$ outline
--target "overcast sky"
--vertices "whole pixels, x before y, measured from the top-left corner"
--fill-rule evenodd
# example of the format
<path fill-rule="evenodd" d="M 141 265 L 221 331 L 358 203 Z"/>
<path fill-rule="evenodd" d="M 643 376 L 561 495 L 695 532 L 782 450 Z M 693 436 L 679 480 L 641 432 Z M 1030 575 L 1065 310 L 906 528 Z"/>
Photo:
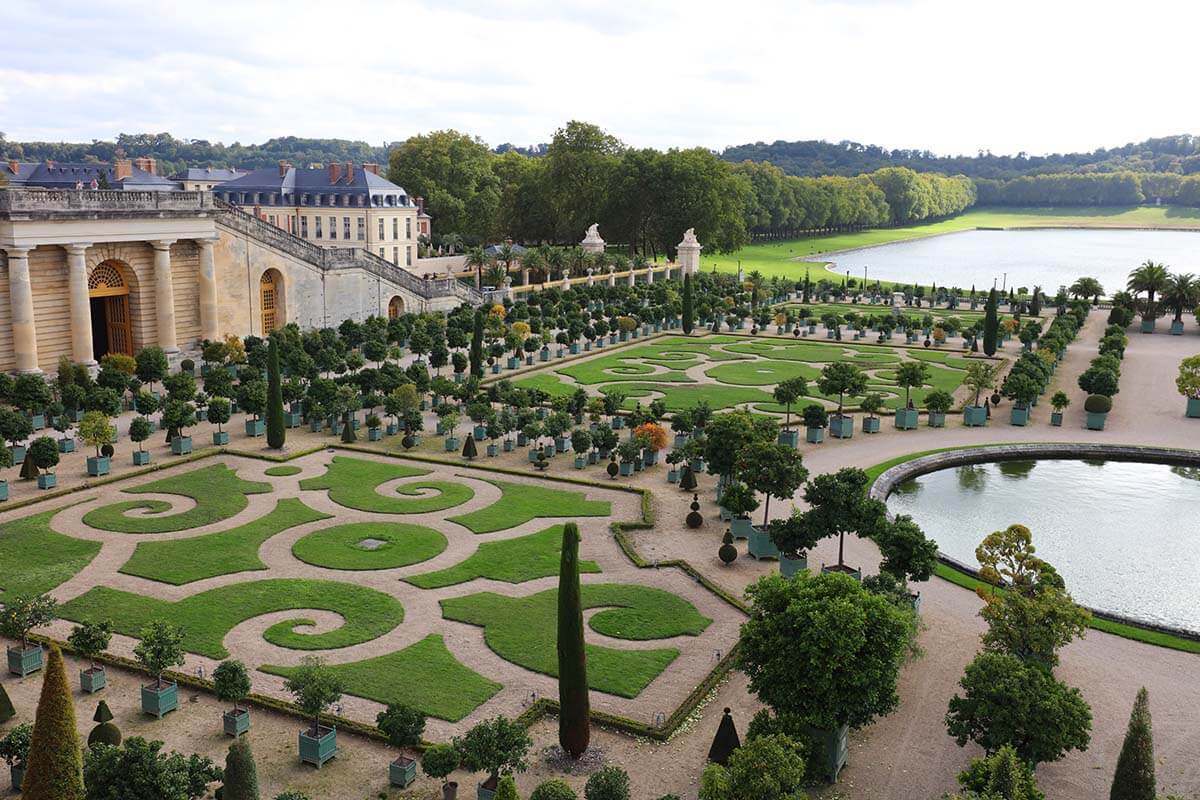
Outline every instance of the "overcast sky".
<path fill-rule="evenodd" d="M 479 135 L 491 144 L 544 142 L 569 118 L 593 121 L 633 146 L 726 146 L 756 141 L 828 139 L 955 153 L 1038 153 L 1086 150 L 1175 133 L 1200 133 L 1200 104 L 1195 100 L 1197 1 L 1021 0 L 412 0 L 255 2 L 251 0 L 90 0 L 86 2 L 4 0 L 4 45 L 0 47 L 0 128 L 10 139 L 84 141 L 135 132 L 169 132 L 179 137 L 250 143 L 281 135 L 354 138 L 377 144 L 449 127 Z"/>

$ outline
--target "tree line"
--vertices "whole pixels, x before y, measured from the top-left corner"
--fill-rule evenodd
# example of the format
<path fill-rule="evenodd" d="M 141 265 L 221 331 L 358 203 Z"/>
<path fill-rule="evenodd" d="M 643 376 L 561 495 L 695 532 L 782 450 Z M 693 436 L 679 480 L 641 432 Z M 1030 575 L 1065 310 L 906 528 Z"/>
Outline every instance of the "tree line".
<path fill-rule="evenodd" d="M 1124 206 L 1160 202 L 1167 204 L 1200 206 L 1200 175 L 1185 175 L 1163 172 L 1140 173 L 1128 171 L 1105 173 L 1067 173 L 1024 176 L 1009 180 L 975 179 L 979 205 L 1035 206 L 1048 205 Z"/>

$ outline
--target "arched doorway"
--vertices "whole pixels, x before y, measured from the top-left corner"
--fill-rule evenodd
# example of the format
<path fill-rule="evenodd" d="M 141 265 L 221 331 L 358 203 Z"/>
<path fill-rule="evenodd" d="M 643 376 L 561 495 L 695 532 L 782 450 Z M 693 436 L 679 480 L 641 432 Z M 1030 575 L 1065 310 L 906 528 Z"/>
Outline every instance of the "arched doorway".
<path fill-rule="evenodd" d="M 391 298 L 388 305 L 388 318 L 392 319 L 400 317 L 404 312 L 404 302 L 401 296 L 397 295 Z"/>
<path fill-rule="evenodd" d="M 133 354 L 133 340 L 129 306 L 130 287 L 120 263 L 109 260 L 99 264 L 90 271 L 88 278 L 88 284 L 92 325 L 93 357 L 98 360 L 108 353 Z"/>
<path fill-rule="evenodd" d="M 261 275 L 260 282 L 261 335 L 265 337 L 275 330 L 283 326 L 286 322 L 285 314 L 282 276 L 276 269 L 268 269 Z"/>

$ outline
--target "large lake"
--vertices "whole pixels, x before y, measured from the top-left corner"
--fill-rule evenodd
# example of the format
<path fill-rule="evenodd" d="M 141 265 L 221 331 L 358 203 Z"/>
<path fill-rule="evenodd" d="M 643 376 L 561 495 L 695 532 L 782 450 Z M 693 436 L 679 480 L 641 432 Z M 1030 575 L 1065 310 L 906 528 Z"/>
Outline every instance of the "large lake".
<path fill-rule="evenodd" d="M 1167 264 L 1173 272 L 1200 272 L 1200 232 L 1156 230 L 1073 230 L 1052 229 L 999 231 L 975 230 L 844 252 L 827 257 L 835 263 L 829 269 L 862 279 L 864 265 L 868 267 L 867 279 L 955 286 L 968 290 L 973 285 L 982 290 L 1002 283 L 1007 272 L 1007 287 L 1040 285 L 1052 296 L 1060 286 L 1068 286 L 1081 276 L 1088 275 L 1098 278 L 1108 294 L 1125 288 L 1128 273 L 1147 259 Z"/>
<path fill-rule="evenodd" d="M 1200 471 L 1182 467 L 1113 461 L 1045 460 L 979 464 L 941 470 L 898 484 L 886 503 L 892 512 L 911 515 L 943 553 L 967 565 L 978 566 L 974 549 L 987 534 L 1018 522 L 1030 528 L 1037 555 L 1057 567 L 1077 603 L 1142 620 L 1200 632 L 1200 530 L 1194 510 L 1200 507 Z"/>

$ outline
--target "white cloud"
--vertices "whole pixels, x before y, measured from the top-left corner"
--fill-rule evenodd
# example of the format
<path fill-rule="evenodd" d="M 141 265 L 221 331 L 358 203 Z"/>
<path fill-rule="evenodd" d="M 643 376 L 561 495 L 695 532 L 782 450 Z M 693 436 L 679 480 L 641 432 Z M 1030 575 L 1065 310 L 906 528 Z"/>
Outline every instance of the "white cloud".
<path fill-rule="evenodd" d="M 1189 37 L 1200 16 L 1193 3 L 1149 0 L 1132 9 L 1126 3 L 1067 0 L 789 0 L 601 2 L 597 0 L 450 0 L 250 2 L 152 3 L 136 0 L 58 3 L 9 0 L 6 46 L 0 54 L 0 128 L 12 139 L 90 140 L 125 132 L 168 131 L 182 137 L 249 142 L 282 135 L 351 137 L 376 143 L 452 126 L 497 142 L 546 142 L 555 128 L 572 117 L 599 123 L 632 146 L 724 146 L 758 140 L 825 138 L 956 153 L 1079 150 L 1181 132 L 1200 132 L 1200 109 L 1187 97 L 1194 50 Z"/>

